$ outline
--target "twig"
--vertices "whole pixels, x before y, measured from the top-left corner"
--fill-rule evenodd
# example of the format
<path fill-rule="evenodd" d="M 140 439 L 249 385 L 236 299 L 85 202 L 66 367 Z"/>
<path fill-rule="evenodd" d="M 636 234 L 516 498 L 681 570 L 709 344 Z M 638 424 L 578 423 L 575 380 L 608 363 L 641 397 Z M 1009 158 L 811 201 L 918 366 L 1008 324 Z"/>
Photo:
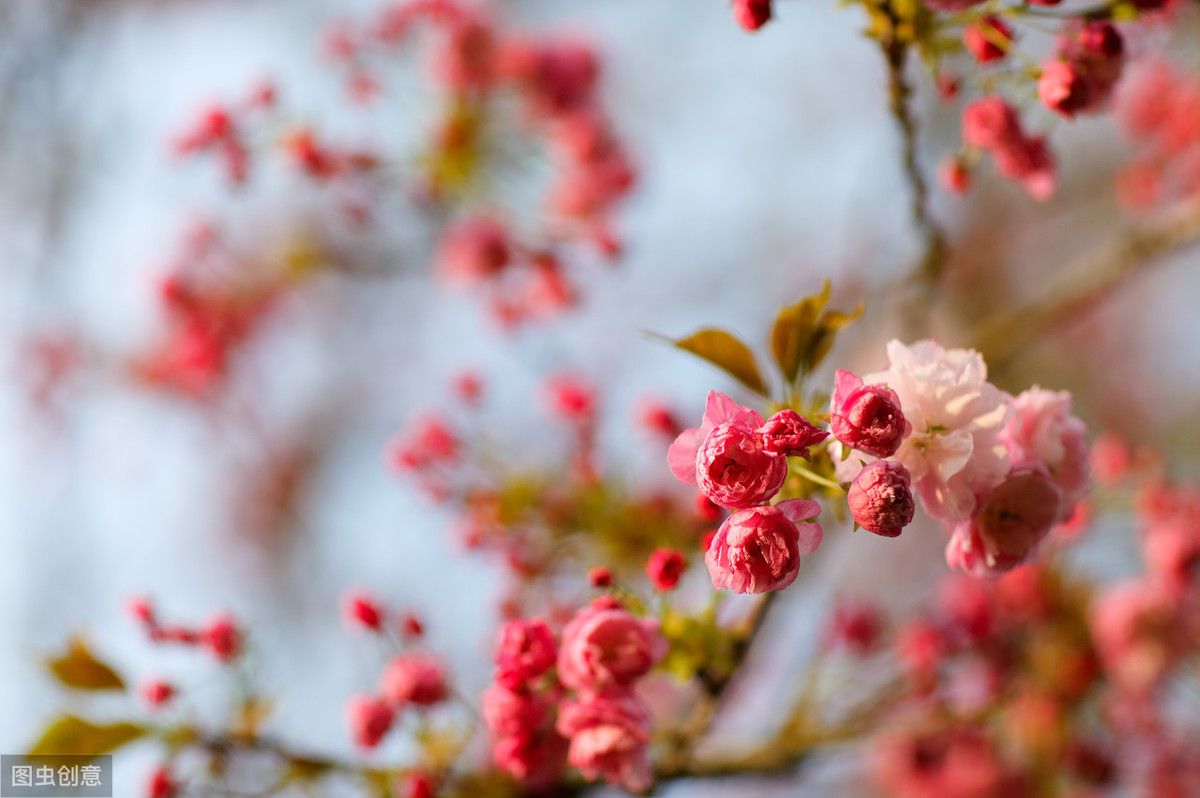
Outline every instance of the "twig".
<path fill-rule="evenodd" d="M 1012 311 L 998 313 L 980 323 L 974 344 L 996 368 L 1002 368 L 1017 356 L 1109 296 L 1130 279 L 1153 265 L 1170 252 L 1200 241 L 1200 202 L 1190 202 L 1169 213 L 1130 231 L 1062 270 L 1063 277 L 1061 288 Z"/>
<path fill-rule="evenodd" d="M 946 259 L 946 236 L 929 211 L 929 193 L 928 184 L 918 162 L 917 145 L 917 126 L 910 109 L 912 91 L 906 77 L 909 49 L 907 42 L 891 37 L 880 41 L 880 48 L 885 60 L 888 76 L 888 109 L 901 133 L 903 173 L 909 188 L 909 210 L 911 218 L 922 238 L 922 253 L 911 275 L 911 281 L 928 293 L 936 286 L 943 273 Z"/>

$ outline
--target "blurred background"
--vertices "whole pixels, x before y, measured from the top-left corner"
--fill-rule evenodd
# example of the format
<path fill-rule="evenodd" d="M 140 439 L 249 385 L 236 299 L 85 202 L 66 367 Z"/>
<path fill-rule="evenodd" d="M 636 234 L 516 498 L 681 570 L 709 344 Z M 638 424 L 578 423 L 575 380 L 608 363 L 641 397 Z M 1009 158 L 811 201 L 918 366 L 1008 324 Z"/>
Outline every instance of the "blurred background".
<path fill-rule="evenodd" d="M 370 241 L 343 235 L 336 246 L 374 264 L 389 237 L 415 241 L 419 255 L 376 271 L 324 273 L 279 306 L 233 365 L 237 387 L 227 401 L 246 404 L 253 423 L 234 424 L 185 397 L 135 386 L 119 365 L 163 326 L 155 287 L 190 219 L 214 214 L 230 221 L 243 248 L 274 253 L 322 225 L 318 203 L 282 178 L 232 193 L 211 168 L 172 160 L 168 140 L 206 100 L 239 94 L 259 76 L 275 76 L 300 114 L 337 126 L 351 112 L 381 141 L 402 138 L 423 109 L 349 110 L 317 45 L 328 21 L 379 7 L 368 0 L 219 1 L 7 0 L 0 8 L 0 313 L 6 376 L 0 398 L 0 633 L 0 751 L 20 751 L 62 699 L 41 674 L 40 660 L 78 629 L 135 677 L 149 661 L 148 645 L 121 609 L 130 594 L 152 594 L 170 616 L 196 620 L 231 609 L 254 631 L 253 662 L 282 700 L 271 727 L 316 749 L 349 752 L 341 702 L 375 677 L 378 652 L 341 629 L 338 606 L 345 588 L 358 585 L 426 617 L 431 646 L 445 654 L 469 695 L 486 684 L 501 576 L 487 561 L 467 556 L 447 529 L 450 518 L 384 467 L 385 444 L 407 419 L 444 401 L 453 374 L 475 368 L 488 383 L 485 424 L 512 447 L 497 455 L 537 464 L 563 447 L 539 400 L 542 379 L 565 369 L 598 385 L 604 418 L 603 457 L 637 481 L 672 488 L 661 442 L 646 439 L 632 421 L 644 395 L 665 399 L 690 420 L 710 387 L 734 390 L 724 377 L 645 334 L 682 335 L 704 325 L 723 325 L 760 344 L 776 309 L 832 279 L 837 305 L 866 299 L 868 316 L 839 343 L 838 363 L 868 371 L 884 365 L 883 341 L 921 328 L 951 346 L 976 343 L 979 319 L 1071 287 L 1090 255 L 1140 222 L 1120 209 L 1111 186 L 1128 144 L 1107 117 L 1055 129 L 1063 189 L 1042 205 L 984 169 L 965 200 L 934 192 L 933 210 L 951 239 L 948 275 L 939 291 L 902 316 L 894 288 L 919 256 L 879 54 L 858 32 L 864 20 L 831 4 L 780 2 L 777 22 L 753 37 L 736 28 L 721 0 L 611 0 L 599 4 L 517 0 L 495 4 L 497 14 L 520 28 L 575 32 L 600 48 L 604 102 L 638 167 L 638 185 L 614 221 L 628 251 L 616 265 L 584 268 L 582 306 L 550 322 L 511 332 L 500 331 L 472 297 L 446 290 L 428 274 L 428 242 L 402 208 L 385 210 Z M 1197 251 L 1182 246 L 1005 356 L 993 380 L 1008 390 L 1033 383 L 1073 389 L 1081 416 L 1162 450 L 1183 473 L 1195 473 L 1200 447 Z M 914 598 L 924 577 L 943 569 L 936 532 L 916 529 L 901 541 L 833 539 L 788 595 L 789 623 L 769 638 L 777 656 L 799 663 L 811 649 L 815 599 L 857 587 Z M 915 71 L 922 165 L 931 174 L 941 154 L 957 146 L 957 116 Z M 154 662 L 198 692 L 213 678 L 207 664 L 166 653 Z M 745 734 L 772 704 L 769 694 L 741 703 L 727 733 Z M 55 341 L 78 341 L 93 368 L 55 372 Z M 712 787 L 720 795 L 796 795 L 796 787 L 777 783 Z M 803 780 L 814 796 L 848 775 L 832 767 Z M 1116 538 L 1094 567 L 1119 569 L 1124 547 Z M 670 794 L 702 794 L 685 783 Z"/>

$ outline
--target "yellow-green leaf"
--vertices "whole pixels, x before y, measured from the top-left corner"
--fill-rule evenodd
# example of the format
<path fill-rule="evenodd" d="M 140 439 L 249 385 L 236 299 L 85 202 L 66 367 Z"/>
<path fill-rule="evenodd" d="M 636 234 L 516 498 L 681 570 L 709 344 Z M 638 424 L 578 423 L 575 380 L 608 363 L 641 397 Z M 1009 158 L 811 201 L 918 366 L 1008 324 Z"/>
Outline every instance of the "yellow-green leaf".
<path fill-rule="evenodd" d="M 689 336 L 674 341 L 675 346 L 696 355 L 723 370 L 751 390 L 763 396 L 767 395 L 768 389 L 759 369 L 756 358 L 748 346 L 729 332 L 714 328 L 705 328 Z"/>
<path fill-rule="evenodd" d="M 804 298 L 797 303 L 782 309 L 777 316 L 771 334 L 771 343 L 773 356 L 785 379 L 790 384 L 794 382 L 800 370 L 803 357 L 820 314 L 828 302 L 830 294 L 830 281 L 825 280 L 821 292 Z"/>
<path fill-rule="evenodd" d="M 63 685 L 72 689 L 97 691 L 104 690 L 123 690 L 125 685 L 122 679 L 110 666 L 96 658 L 82 638 L 74 637 L 69 641 L 67 651 L 61 655 L 47 660 L 46 665 L 51 674 Z"/>
<path fill-rule="evenodd" d="M 815 369 L 829 353 L 839 331 L 861 316 L 863 312 L 862 302 L 851 312 L 827 310 L 826 306 L 830 297 L 830 283 L 826 279 L 821 291 L 781 310 L 777 317 L 771 333 L 772 355 L 786 381 L 790 384 L 794 383 L 799 375 Z"/>
<path fill-rule="evenodd" d="M 144 727 L 133 723 L 121 722 L 110 724 L 95 724 L 83 718 L 71 715 L 65 715 L 52 721 L 29 751 L 29 755 L 57 755 L 100 756 L 116 750 L 127 744 L 144 736 L 148 730 Z"/>

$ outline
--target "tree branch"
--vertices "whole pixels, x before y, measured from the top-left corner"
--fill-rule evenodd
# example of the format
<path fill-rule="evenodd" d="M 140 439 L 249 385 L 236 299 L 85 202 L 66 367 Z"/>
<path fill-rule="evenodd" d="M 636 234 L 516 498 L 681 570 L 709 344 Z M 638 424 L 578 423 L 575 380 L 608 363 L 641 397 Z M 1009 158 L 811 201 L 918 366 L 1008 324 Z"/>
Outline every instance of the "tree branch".
<path fill-rule="evenodd" d="M 909 214 L 922 239 L 922 251 L 910 279 L 927 293 L 936 286 L 944 270 L 946 255 L 946 236 L 929 211 L 929 193 L 928 184 L 918 162 L 917 145 L 917 125 L 910 108 L 912 90 L 905 77 L 910 47 L 907 43 L 892 36 L 879 42 L 887 66 L 889 111 L 901 134 L 903 175 L 909 188 Z M 893 20 L 897 26 L 900 20 Z"/>
<path fill-rule="evenodd" d="M 1200 202 L 1190 202 L 1123 235 L 1061 270 L 1063 277 L 1059 288 L 1013 311 L 999 312 L 983 321 L 975 338 L 975 345 L 996 368 L 1003 368 L 1018 355 L 1111 295 L 1121 286 L 1175 250 L 1200 241 Z"/>

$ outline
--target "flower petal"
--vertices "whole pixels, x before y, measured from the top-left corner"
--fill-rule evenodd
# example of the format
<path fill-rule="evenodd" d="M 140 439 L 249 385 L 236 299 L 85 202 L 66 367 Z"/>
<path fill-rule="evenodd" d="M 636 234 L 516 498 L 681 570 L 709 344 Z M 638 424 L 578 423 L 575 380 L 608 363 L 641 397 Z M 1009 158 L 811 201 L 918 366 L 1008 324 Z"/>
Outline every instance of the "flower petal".
<path fill-rule="evenodd" d="M 675 440 L 669 448 L 667 457 L 670 470 L 678 479 L 686 484 L 696 484 L 696 462 L 697 452 L 703 439 L 702 428 L 690 428 L 683 431 Z"/>

